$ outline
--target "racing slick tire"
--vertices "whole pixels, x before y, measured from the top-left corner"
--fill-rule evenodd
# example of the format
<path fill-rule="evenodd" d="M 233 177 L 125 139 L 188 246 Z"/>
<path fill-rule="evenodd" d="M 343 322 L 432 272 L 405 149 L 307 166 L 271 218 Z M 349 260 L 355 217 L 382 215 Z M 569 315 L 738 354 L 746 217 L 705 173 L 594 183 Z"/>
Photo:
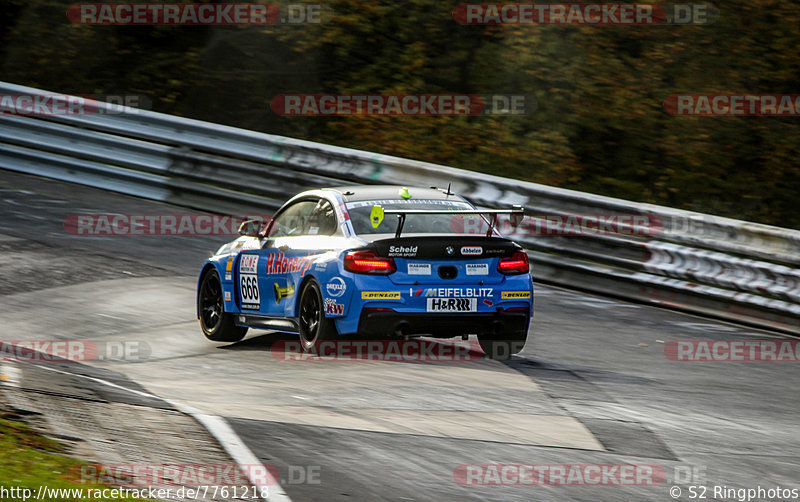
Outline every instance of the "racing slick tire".
<path fill-rule="evenodd" d="M 249 328 L 236 326 L 233 319 L 234 315 L 224 312 L 223 293 L 219 276 L 216 270 L 211 270 L 203 277 L 198 295 L 198 311 L 202 330 L 207 339 L 220 342 L 235 342 L 241 340 L 246 334 Z"/>
<path fill-rule="evenodd" d="M 512 355 L 521 352 L 525 345 L 527 338 L 527 332 L 523 331 L 511 331 L 497 334 L 482 334 L 478 335 L 478 340 L 480 345 L 487 357 L 498 360 L 505 360 L 510 359 Z"/>
<path fill-rule="evenodd" d="M 338 334 L 333 320 L 326 317 L 324 311 L 324 305 L 319 286 L 315 280 L 310 280 L 303 287 L 299 302 L 298 316 L 299 338 L 304 351 L 310 353 L 317 354 L 322 342 L 336 338 Z"/>

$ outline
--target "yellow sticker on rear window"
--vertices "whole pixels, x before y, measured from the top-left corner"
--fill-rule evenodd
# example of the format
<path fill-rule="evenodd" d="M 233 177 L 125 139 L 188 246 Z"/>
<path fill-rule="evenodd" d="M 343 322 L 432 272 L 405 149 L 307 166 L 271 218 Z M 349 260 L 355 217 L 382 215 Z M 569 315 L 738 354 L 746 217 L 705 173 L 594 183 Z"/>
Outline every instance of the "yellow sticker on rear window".
<path fill-rule="evenodd" d="M 384 219 L 384 209 L 380 205 L 376 205 L 372 207 L 370 218 L 373 228 L 378 228 Z"/>

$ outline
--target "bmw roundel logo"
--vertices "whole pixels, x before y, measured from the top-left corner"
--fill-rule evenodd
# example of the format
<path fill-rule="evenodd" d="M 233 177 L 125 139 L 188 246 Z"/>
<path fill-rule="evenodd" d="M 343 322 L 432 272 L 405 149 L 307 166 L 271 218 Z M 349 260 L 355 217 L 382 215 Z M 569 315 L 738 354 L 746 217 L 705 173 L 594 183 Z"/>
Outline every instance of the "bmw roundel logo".
<path fill-rule="evenodd" d="M 446 251 L 447 255 L 453 255 L 454 253 L 454 249 L 452 246 L 448 246 L 447 248 L 446 246 Z"/>

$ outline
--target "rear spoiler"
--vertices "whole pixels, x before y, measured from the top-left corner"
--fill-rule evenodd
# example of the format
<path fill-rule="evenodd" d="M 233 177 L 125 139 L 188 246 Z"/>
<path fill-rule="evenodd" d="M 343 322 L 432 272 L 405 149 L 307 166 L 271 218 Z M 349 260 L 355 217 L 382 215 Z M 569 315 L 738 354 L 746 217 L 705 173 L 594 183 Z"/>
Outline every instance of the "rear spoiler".
<path fill-rule="evenodd" d="M 407 210 L 384 210 L 382 206 L 377 205 L 372 208 L 370 216 L 373 228 L 377 228 L 383 220 L 385 215 L 395 214 L 398 218 L 398 223 L 395 232 L 395 238 L 399 238 L 402 232 L 405 221 L 407 215 L 412 214 L 459 214 L 492 215 L 491 221 L 487 221 L 489 226 L 486 236 L 490 237 L 497 221 L 497 215 L 502 214 L 519 215 L 524 217 L 524 208 L 520 205 L 515 205 L 510 209 L 499 210 L 495 209 L 459 210 L 446 210 L 442 209 L 424 210 L 413 209 Z"/>

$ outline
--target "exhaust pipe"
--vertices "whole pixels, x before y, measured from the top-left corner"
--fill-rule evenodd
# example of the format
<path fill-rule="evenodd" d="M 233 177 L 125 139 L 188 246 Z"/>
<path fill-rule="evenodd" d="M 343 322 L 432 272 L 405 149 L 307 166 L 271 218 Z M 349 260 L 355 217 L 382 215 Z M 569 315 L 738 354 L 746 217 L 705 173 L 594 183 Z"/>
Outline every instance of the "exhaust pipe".
<path fill-rule="evenodd" d="M 494 321 L 492 324 L 494 334 L 500 334 L 504 332 L 504 323 L 501 321 Z"/>
<path fill-rule="evenodd" d="M 407 336 L 409 325 L 408 321 L 401 321 L 394 325 L 393 331 L 396 336 L 403 337 Z"/>

